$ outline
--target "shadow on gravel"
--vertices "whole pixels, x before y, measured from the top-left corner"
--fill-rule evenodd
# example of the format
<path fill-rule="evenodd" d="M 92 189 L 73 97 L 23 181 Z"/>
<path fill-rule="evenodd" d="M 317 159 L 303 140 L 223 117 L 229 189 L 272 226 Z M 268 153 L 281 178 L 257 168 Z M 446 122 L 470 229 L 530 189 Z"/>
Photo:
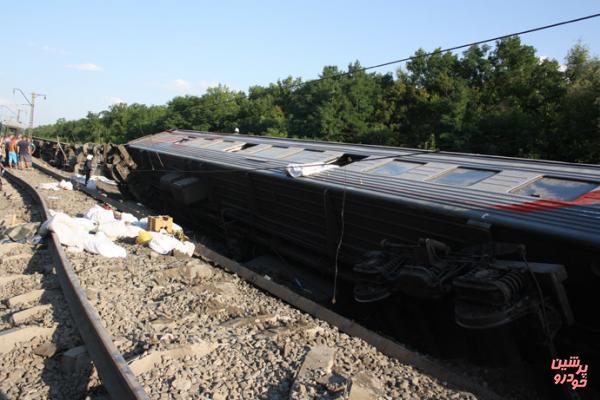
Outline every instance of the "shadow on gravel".
<path fill-rule="evenodd" d="M 261 400 L 288 400 L 290 397 L 290 392 L 293 381 L 293 376 L 288 379 L 284 379 L 277 384 L 269 385 L 267 392 L 257 398 Z"/>

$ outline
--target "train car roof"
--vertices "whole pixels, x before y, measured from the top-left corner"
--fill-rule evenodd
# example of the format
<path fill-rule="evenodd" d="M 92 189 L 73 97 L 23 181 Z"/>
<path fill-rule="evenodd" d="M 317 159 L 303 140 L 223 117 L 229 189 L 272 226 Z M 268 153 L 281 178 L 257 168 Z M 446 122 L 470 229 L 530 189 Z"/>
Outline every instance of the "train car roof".
<path fill-rule="evenodd" d="M 330 164 L 339 166 L 301 179 L 308 182 L 355 190 L 437 210 L 462 215 L 480 221 L 522 226 L 526 229 L 584 241 L 595 246 L 600 246 L 600 166 L 596 165 L 473 154 L 431 151 L 415 149 L 282 138 L 176 130 L 141 137 L 128 143 L 131 148 L 204 161 L 227 167 L 282 175 L 289 164 L 325 165 Z"/>

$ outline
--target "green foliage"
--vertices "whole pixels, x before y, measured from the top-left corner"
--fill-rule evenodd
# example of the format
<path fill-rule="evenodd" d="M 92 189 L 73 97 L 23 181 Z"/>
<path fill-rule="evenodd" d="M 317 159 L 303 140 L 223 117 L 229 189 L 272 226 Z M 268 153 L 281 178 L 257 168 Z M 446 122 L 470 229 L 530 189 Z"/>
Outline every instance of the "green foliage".
<path fill-rule="evenodd" d="M 333 65 L 324 67 L 319 80 L 305 84 L 298 78 L 289 77 L 267 86 L 252 86 L 246 94 L 221 85 L 207 90 L 202 96 L 178 96 L 163 106 L 154 106 L 117 104 L 100 113 L 88 113 L 87 117 L 76 121 L 59 120 L 54 124 L 36 128 L 35 134 L 69 141 L 126 142 L 140 136 L 172 128 L 227 132 L 239 128 L 241 133 L 411 147 L 596 163 L 600 162 L 600 60 L 591 57 L 585 45 L 577 44 L 568 53 L 565 67 L 555 61 L 538 57 L 533 47 L 522 44 L 517 36 L 496 42 L 496 46 L 473 46 L 461 54 L 439 52 L 428 56 L 424 49 L 417 50 L 414 59 L 395 75 L 364 72 L 358 61 L 349 65 L 345 73 Z"/>

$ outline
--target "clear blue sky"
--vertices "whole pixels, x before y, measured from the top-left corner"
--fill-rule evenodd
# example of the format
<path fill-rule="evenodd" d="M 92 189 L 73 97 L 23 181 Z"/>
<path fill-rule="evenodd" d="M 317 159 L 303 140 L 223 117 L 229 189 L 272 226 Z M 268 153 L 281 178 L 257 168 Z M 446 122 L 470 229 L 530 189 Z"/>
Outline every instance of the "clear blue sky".
<path fill-rule="evenodd" d="M 408 56 L 420 47 L 428 50 L 450 46 L 600 12 L 600 3 L 596 0 L 580 1 L 431 1 L 308 1 L 94 1 L 21 1 L 4 2 L 0 8 L 1 59 L 0 64 L 0 104 L 23 103 L 21 96 L 12 94 L 13 87 L 19 87 L 25 92 L 37 91 L 49 95 L 36 110 L 36 124 L 50 123 L 61 117 L 71 119 L 84 117 L 88 111 L 100 112 L 114 102 L 162 104 L 179 94 L 201 94 L 209 86 L 219 82 L 242 91 L 255 84 L 267 84 L 290 75 L 309 79 L 317 76 L 324 65 L 345 66 L 356 59 L 366 66 Z M 524 36 L 521 40 L 538 48 L 538 54 L 562 61 L 570 47 L 580 39 L 596 56 L 600 51 L 600 18 Z M 396 66 L 380 69 L 380 72 L 394 71 Z M 10 114 L 0 107 L 0 118 Z"/>

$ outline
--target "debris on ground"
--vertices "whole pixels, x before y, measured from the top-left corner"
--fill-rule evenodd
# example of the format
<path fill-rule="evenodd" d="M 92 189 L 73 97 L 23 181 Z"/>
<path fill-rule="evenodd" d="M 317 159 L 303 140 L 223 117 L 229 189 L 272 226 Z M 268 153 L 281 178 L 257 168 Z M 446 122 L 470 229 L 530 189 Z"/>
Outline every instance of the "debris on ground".
<path fill-rule="evenodd" d="M 45 190 L 59 191 L 60 190 L 73 190 L 73 184 L 70 182 L 63 180 L 59 181 L 61 182 L 42 183 L 37 186 L 38 189 Z"/>
<path fill-rule="evenodd" d="M 109 185 L 117 186 L 117 183 L 113 180 L 110 179 L 103 176 L 96 175 L 92 175 L 87 183 L 94 182 L 94 187 L 96 186 L 96 182 L 98 181 Z M 70 180 L 74 182 L 78 183 L 83 186 L 85 185 L 85 175 L 75 174 L 70 177 Z"/>
<path fill-rule="evenodd" d="M 0 242 L 4 243 L 7 242 L 32 242 L 36 236 L 40 227 L 40 223 L 36 222 L 31 222 L 10 227 L 0 230 Z"/>
<path fill-rule="evenodd" d="M 49 219 L 43 223 L 39 233 L 44 236 L 49 232 L 55 232 L 61 244 L 67 246 L 67 251 L 76 253 L 84 251 L 110 258 L 127 258 L 127 250 L 114 242 L 120 239 L 136 238 L 136 242 L 140 245 L 147 245 L 154 252 L 163 255 L 176 253 L 180 256 L 192 257 L 195 249 L 194 244 L 186 240 L 180 240 L 182 228 L 174 223 L 169 216 L 170 223 L 159 226 L 159 231 L 155 232 L 144 231 L 148 224 L 148 218 L 139 220 L 131 214 L 112 211 L 110 207 L 95 205 L 86 211 L 83 217 L 71 217 L 65 213 L 52 211 Z M 169 234 L 165 228 L 169 228 L 176 236 Z"/>

